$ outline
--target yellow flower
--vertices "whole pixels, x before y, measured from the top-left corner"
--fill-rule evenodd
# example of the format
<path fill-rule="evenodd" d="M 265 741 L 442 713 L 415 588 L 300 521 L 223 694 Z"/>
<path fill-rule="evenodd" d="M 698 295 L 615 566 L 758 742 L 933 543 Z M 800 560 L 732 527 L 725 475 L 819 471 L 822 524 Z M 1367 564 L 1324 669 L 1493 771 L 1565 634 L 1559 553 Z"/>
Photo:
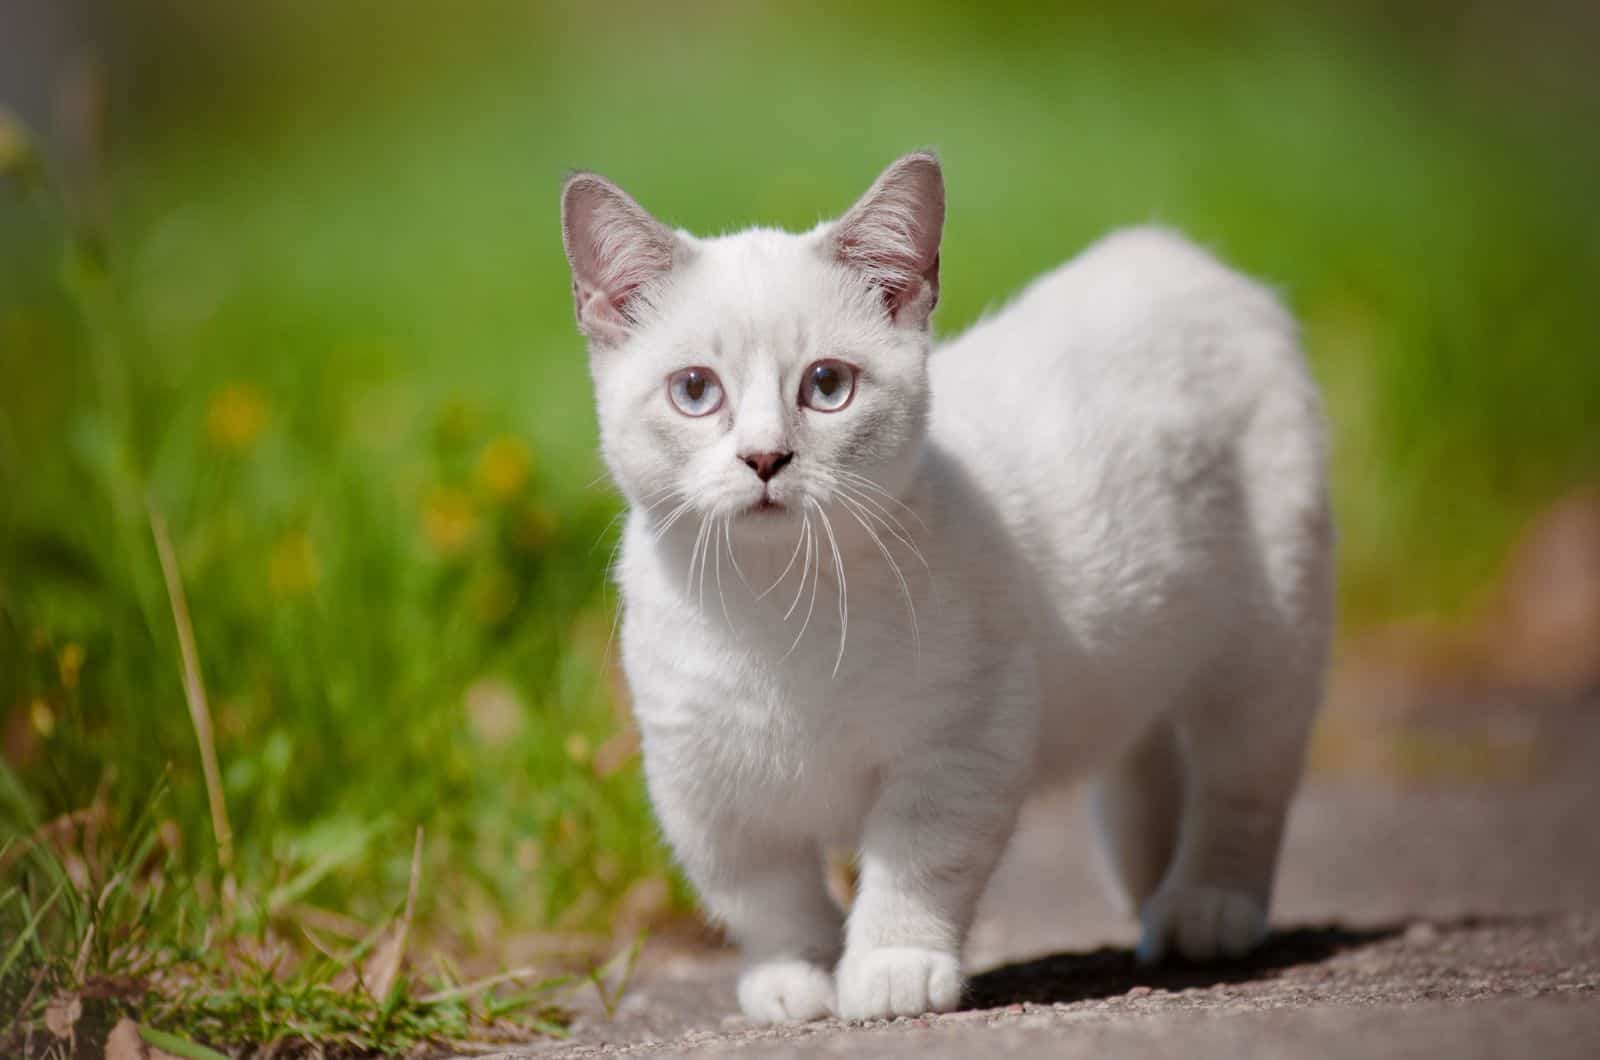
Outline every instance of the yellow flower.
<path fill-rule="evenodd" d="M 35 731 L 40 737 L 49 738 L 54 731 L 56 719 L 54 712 L 46 701 L 41 698 L 35 698 L 30 705 L 30 720 Z"/>
<path fill-rule="evenodd" d="M 248 383 L 231 383 L 214 394 L 208 405 L 206 421 L 207 433 L 213 444 L 230 451 L 243 452 L 254 444 L 266 427 L 270 417 L 270 406 L 266 397 L 258 388 Z"/>
<path fill-rule="evenodd" d="M 447 486 L 438 486 L 430 492 L 424 504 L 423 519 L 424 534 L 434 551 L 445 558 L 459 554 L 470 542 L 478 526 L 478 515 L 470 496 L 460 489 Z"/>
<path fill-rule="evenodd" d="M 62 687 L 69 690 L 77 687 L 82 666 L 85 659 L 85 648 L 76 642 L 69 642 L 61 650 L 58 656 L 58 672 Z"/>
<path fill-rule="evenodd" d="M 283 535 L 273 546 L 268 564 L 269 586 L 273 594 L 280 597 L 295 597 L 307 594 L 315 588 L 320 579 L 320 569 L 310 535 L 302 530 Z"/>
<path fill-rule="evenodd" d="M 519 438 L 508 435 L 501 435 L 490 441 L 481 453 L 476 466 L 476 479 L 485 492 L 498 501 L 505 501 L 517 495 L 530 479 L 533 458 L 530 448 Z"/>

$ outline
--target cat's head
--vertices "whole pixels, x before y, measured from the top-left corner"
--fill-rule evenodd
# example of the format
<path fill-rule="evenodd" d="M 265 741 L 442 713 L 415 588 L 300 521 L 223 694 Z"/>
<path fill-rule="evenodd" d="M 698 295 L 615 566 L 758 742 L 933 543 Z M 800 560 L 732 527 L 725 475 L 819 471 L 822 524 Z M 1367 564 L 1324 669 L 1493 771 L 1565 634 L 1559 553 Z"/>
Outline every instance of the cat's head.
<path fill-rule="evenodd" d="M 758 534 L 790 524 L 806 508 L 866 489 L 862 479 L 897 494 L 919 458 L 927 426 L 929 319 L 938 297 L 939 246 L 944 218 L 944 189 L 939 163 L 932 154 L 918 152 L 894 162 L 844 216 L 800 235 L 760 227 L 717 238 L 698 238 L 662 225 L 612 182 L 586 172 L 569 177 L 563 192 L 562 223 L 580 329 L 588 336 L 604 458 L 628 501 L 664 517 L 685 502 L 697 516 L 731 517 L 736 532 Z"/>

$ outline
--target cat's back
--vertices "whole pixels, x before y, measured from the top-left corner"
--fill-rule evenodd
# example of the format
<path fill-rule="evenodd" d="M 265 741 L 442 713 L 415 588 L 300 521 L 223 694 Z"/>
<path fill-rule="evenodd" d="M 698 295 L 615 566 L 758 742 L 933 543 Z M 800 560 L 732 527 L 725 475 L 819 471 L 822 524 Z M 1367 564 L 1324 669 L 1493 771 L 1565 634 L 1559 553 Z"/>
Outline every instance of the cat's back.
<path fill-rule="evenodd" d="M 1097 433 L 1138 424 L 1147 415 L 1186 420 L 1195 412 L 1220 431 L 1232 416 L 1246 411 L 1255 394 L 1301 372 L 1292 319 L 1266 288 L 1233 270 L 1177 233 L 1157 227 L 1137 227 L 1113 233 L 1029 285 L 1014 301 L 939 348 L 932 361 L 935 430 L 957 432 L 1006 425 L 1005 434 L 1029 446 L 1061 429 L 1093 421 Z"/>
<path fill-rule="evenodd" d="M 1321 429 L 1320 406 L 1298 347 L 1296 324 L 1272 293 L 1177 234 L 1154 226 L 1117 231 L 1028 286 L 1014 301 L 934 352 L 931 367 L 933 437 L 968 465 L 979 482 L 998 492 L 1005 510 L 1057 497 L 1068 502 L 1097 499 L 1102 509 L 1143 482 L 1159 485 L 1198 476 L 1230 454 L 1266 401 L 1287 401 L 1306 410 L 1301 423 L 1285 428 L 1318 449 Z"/>
<path fill-rule="evenodd" d="M 1054 617 L 1116 667 L 1119 643 L 1146 659 L 1151 648 L 1179 660 L 1210 651 L 1230 634 L 1213 617 L 1228 614 L 1249 625 L 1253 608 L 1221 607 L 1257 569 L 1267 570 L 1271 584 L 1258 595 L 1263 602 L 1293 591 L 1307 569 L 1327 566 L 1321 405 L 1300 352 L 1294 322 L 1270 291 L 1176 234 L 1154 227 L 1116 232 L 1032 284 L 1016 300 L 933 354 L 933 439 L 962 462 L 1006 520 L 1053 605 Z"/>

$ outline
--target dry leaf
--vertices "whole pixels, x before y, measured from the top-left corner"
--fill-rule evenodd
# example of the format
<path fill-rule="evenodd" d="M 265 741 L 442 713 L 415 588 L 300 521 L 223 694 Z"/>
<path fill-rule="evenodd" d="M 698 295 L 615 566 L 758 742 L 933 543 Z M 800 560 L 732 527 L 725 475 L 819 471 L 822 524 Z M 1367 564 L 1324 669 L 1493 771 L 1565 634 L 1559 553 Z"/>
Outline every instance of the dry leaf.
<path fill-rule="evenodd" d="M 137 1024 L 131 1019 L 124 1017 L 113 1028 L 105 1044 L 104 1060 L 181 1060 L 181 1058 L 149 1044 L 143 1040 Z"/>
<path fill-rule="evenodd" d="M 150 1052 L 140 1036 L 137 1025 L 131 1019 L 122 1018 L 113 1028 L 105 1044 L 105 1060 L 150 1060 Z"/>
<path fill-rule="evenodd" d="M 75 1027 L 83 1012 L 82 1000 L 77 994 L 63 994 L 54 998 L 48 1003 L 45 1014 L 45 1024 L 52 1034 L 59 1039 L 69 1039 L 73 1037 Z"/>

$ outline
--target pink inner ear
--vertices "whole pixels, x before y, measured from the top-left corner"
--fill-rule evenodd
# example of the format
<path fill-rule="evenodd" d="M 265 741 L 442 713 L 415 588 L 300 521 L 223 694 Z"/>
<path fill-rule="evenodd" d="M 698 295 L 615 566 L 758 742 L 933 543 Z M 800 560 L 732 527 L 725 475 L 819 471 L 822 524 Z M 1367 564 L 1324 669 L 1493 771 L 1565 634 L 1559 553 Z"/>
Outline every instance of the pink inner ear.
<path fill-rule="evenodd" d="M 665 232 L 652 224 L 641 224 L 639 218 L 603 211 L 595 215 L 593 258 L 596 286 L 605 291 L 615 307 L 621 310 L 645 284 L 668 271 L 672 265 L 671 243 Z"/>
<path fill-rule="evenodd" d="M 581 326 L 595 338 L 618 339 L 633 322 L 633 305 L 642 287 L 670 271 L 674 261 L 674 235 L 618 189 L 601 178 L 583 175 L 569 184 L 564 205 L 564 236 L 574 275 L 574 295 Z"/>
<path fill-rule="evenodd" d="M 944 216 L 943 184 L 936 161 L 929 156 L 912 156 L 891 167 L 837 225 L 835 251 L 838 261 L 860 271 L 869 283 L 881 289 L 886 309 L 896 321 L 909 314 L 924 322 L 938 299 L 939 246 Z"/>

